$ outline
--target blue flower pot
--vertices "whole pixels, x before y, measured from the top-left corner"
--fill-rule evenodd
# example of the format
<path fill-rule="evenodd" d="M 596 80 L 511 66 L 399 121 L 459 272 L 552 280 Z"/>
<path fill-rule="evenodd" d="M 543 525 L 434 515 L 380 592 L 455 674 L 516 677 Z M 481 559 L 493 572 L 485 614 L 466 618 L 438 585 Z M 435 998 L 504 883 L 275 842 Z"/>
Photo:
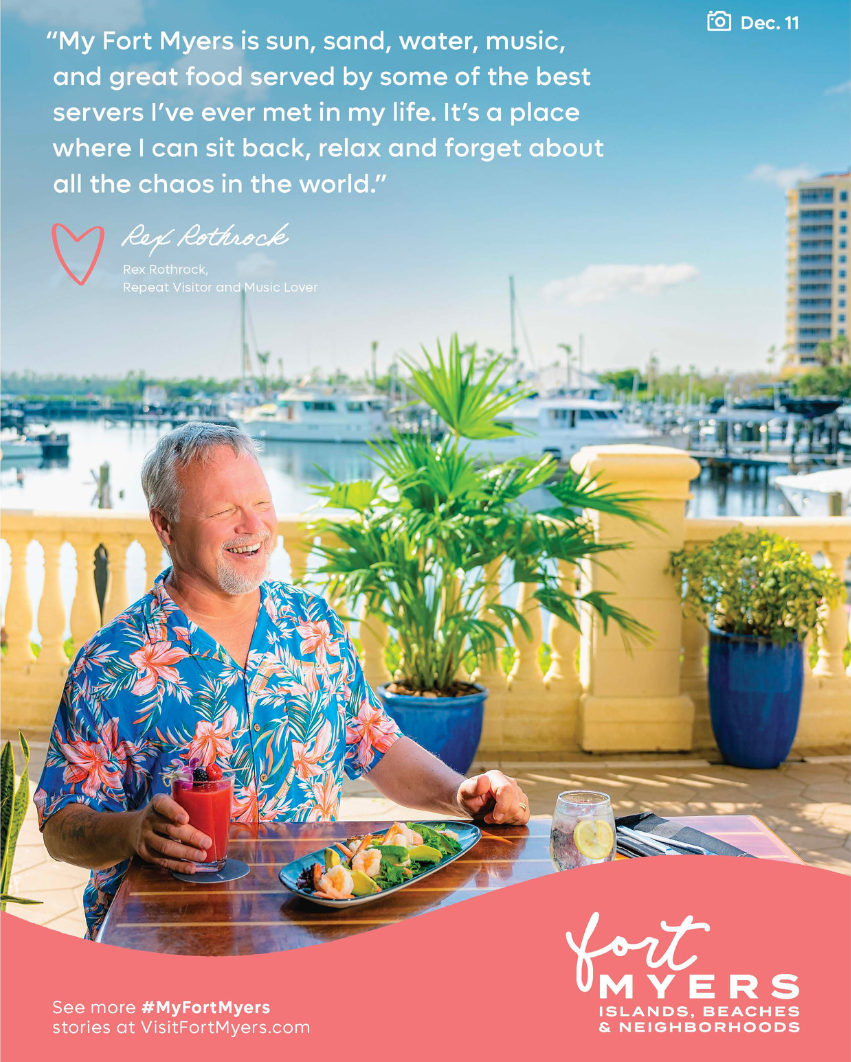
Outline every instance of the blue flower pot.
<path fill-rule="evenodd" d="M 768 639 L 744 635 L 733 635 L 710 628 L 708 689 L 712 727 L 719 748 L 726 762 L 736 766 L 759 769 L 775 768 L 786 759 L 794 741 L 800 712 L 804 672 L 803 646 L 797 640 L 782 648 Z"/>
<path fill-rule="evenodd" d="M 472 764 L 481 736 L 483 722 L 484 704 L 489 692 L 482 686 L 479 693 L 453 698 L 426 698 L 392 693 L 383 685 L 378 693 L 389 715 L 396 721 L 403 733 L 434 754 L 450 767 L 462 774 L 466 774 Z"/>

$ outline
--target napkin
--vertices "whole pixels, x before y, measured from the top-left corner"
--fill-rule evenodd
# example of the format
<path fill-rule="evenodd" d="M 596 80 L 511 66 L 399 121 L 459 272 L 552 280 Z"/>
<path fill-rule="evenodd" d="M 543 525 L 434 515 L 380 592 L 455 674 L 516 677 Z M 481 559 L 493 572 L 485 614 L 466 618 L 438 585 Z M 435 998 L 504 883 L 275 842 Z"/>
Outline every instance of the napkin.
<path fill-rule="evenodd" d="M 755 858 L 737 847 L 703 832 L 658 816 L 650 811 L 616 818 L 616 825 L 625 826 L 640 833 L 646 833 L 661 840 L 672 838 L 687 843 L 699 845 L 718 855 Z M 663 854 L 633 839 L 617 835 L 617 849 L 627 856 L 646 856 Z"/>

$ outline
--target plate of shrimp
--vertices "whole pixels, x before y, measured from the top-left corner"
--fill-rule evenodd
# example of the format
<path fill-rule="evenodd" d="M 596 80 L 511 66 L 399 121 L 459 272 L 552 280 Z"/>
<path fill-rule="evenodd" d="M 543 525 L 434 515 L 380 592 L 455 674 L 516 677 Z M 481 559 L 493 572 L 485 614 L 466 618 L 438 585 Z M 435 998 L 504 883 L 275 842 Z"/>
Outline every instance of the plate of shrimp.
<path fill-rule="evenodd" d="M 388 829 L 377 833 L 349 837 L 295 860 L 282 868 L 278 878 L 292 892 L 322 906 L 337 908 L 374 902 L 444 867 L 472 848 L 481 837 L 481 829 L 469 822 L 434 823 L 394 822 Z"/>

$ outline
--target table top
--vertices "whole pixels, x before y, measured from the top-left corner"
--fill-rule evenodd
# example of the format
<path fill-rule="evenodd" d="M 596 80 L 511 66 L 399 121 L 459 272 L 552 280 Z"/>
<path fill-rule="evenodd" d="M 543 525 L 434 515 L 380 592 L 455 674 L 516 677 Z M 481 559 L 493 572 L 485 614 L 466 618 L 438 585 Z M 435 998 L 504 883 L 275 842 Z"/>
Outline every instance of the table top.
<path fill-rule="evenodd" d="M 225 884 L 199 885 L 178 881 L 168 871 L 134 859 L 100 931 L 99 941 L 117 946 L 163 953 L 191 955 L 239 955 L 288 950 L 352 935 L 465 900 L 472 896 L 555 872 L 548 853 L 550 820 L 537 818 L 524 827 L 483 826 L 481 842 L 443 870 L 374 904 L 352 908 L 351 912 L 325 909 L 288 892 L 277 878 L 282 866 L 333 841 L 386 829 L 387 821 L 316 823 L 268 822 L 230 825 L 229 855 L 250 865 L 249 875 Z M 718 837 L 757 857 L 800 863 L 800 858 L 754 816 L 697 816 L 672 819 Z"/>

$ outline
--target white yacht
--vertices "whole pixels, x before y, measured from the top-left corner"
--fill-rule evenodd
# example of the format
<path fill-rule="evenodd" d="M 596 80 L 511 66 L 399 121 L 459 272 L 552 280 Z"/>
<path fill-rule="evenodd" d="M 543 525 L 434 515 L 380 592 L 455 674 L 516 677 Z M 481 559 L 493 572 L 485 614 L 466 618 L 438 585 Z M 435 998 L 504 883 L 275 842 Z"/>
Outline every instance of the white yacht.
<path fill-rule="evenodd" d="M 41 441 L 27 437 L 13 429 L 3 429 L 0 433 L 0 451 L 4 460 L 21 459 L 40 459 L 43 455 L 43 447 Z"/>
<path fill-rule="evenodd" d="M 815 472 L 793 475 L 782 475 L 775 478 L 775 483 L 796 515 L 803 517 L 814 517 L 818 518 L 834 515 L 851 515 L 851 467 L 831 469 L 823 469 Z"/>
<path fill-rule="evenodd" d="M 238 424 L 253 437 L 273 441 L 363 442 L 387 433 L 387 397 L 376 394 L 317 389 L 313 390 L 291 389 L 277 395 L 274 402 L 252 408 L 237 418 Z"/>
<path fill-rule="evenodd" d="M 521 434 L 493 440 L 480 440 L 470 443 L 471 451 L 489 455 L 500 461 L 514 456 L 552 453 L 558 460 L 566 460 L 584 446 L 659 442 L 659 435 L 639 424 L 630 423 L 624 418 L 621 402 L 569 396 L 527 398 L 510 408 L 502 419 Z"/>

